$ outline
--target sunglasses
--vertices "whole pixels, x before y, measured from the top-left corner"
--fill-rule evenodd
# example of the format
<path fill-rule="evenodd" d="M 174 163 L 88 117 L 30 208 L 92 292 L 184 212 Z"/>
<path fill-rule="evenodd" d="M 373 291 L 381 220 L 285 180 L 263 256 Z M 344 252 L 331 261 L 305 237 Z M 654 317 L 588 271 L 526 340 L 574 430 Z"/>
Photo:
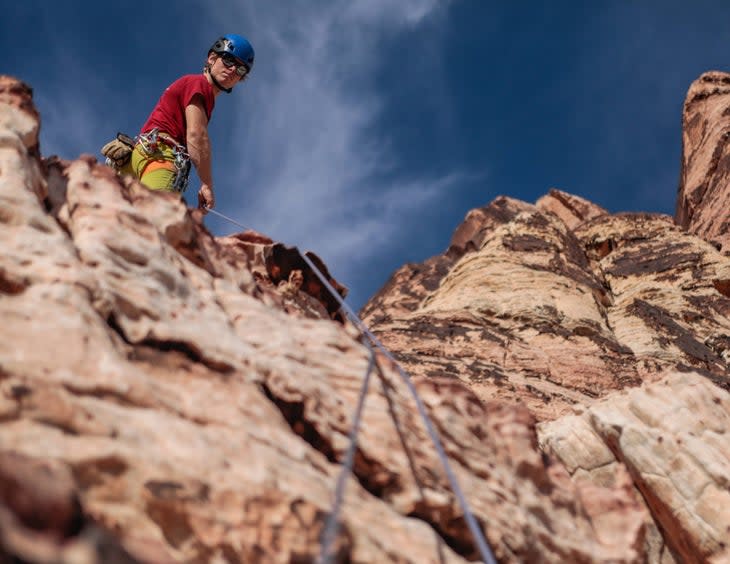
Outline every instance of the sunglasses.
<path fill-rule="evenodd" d="M 248 72 L 248 68 L 243 64 L 239 62 L 236 58 L 229 54 L 224 54 L 220 56 L 225 67 L 230 68 L 235 66 L 235 71 L 238 76 L 242 78 L 246 76 Z"/>

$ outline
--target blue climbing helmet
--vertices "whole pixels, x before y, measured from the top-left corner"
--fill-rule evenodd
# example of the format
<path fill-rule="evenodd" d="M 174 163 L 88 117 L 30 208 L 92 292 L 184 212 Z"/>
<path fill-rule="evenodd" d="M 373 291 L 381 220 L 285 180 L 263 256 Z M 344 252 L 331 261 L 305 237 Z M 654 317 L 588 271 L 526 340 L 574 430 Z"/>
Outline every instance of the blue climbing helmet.
<path fill-rule="evenodd" d="M 249 73 L 252 69 L 255 55 L 253 47 L 245 37 L 235 34 L 230 34 L 219 37 L 209 49 L 209 53 L 213 52 L 219 55 L 228 54 L 233 56 L 245 65 Z"/>

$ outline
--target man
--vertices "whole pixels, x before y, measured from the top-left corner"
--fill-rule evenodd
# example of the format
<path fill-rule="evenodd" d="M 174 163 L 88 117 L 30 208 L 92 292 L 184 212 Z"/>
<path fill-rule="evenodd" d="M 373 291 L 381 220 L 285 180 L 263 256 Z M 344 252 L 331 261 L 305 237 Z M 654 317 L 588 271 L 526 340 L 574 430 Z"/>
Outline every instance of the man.
<path fill-rule="evenodd" d="M 122 147 L 121 139 L 113 141 L 104 146 L 102 152 L 119 172 L 132 174 L 152 190 L 181 192 L 186 188 L 191 161 L 195 165 L 201 184 L 198 194 L 198 204 L 201 209 L 213 208 L 215 203 L 211 165 L 211 149 L 208 134 L 208 125 L 214 106 L 216 97 L 222 92 L 230 93 L 235 85 L 248 77 L 254 62 L 254 51 L 247 39 L 239 35 L 231 34 L 218 38 L 209 50 L 202 74 L 184 76 L 172 83 L 164 92 L 145 123 L 134 143 L 130 154 L 130 146 Z"/>

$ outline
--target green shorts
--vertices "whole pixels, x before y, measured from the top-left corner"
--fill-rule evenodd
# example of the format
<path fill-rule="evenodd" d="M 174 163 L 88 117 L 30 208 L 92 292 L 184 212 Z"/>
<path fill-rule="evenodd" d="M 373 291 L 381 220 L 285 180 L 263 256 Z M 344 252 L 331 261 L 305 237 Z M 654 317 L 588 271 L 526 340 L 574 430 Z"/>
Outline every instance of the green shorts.
<path fill-rule="evenodd" d="M 157 191 L 175 191 L 174 185 L 177 174 L 174 151 L 171 147 L 163 143 L 158 143 L 156 150 L 151 153 L 147 153 L 139 142 L 134 147 L 127 171 L 122 169 L 122 173 L 127 172 L 135 176 L 149 189 Z"/>

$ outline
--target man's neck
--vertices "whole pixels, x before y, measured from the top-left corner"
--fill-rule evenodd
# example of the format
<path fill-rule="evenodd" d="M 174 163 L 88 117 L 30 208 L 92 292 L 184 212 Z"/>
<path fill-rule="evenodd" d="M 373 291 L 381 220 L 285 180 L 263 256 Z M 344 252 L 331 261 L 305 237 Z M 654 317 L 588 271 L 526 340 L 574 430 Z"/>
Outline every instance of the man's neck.
<path fill-rule="evenodd" d="M 230 91 L 222 87 L 215 79 L 212 75 L 209 69 L 204 70 L 204 75 L 208 81 L 213 87 L 214 97 L 217 97 L 220 93 L 224 91 L 230 93 Z"/>

